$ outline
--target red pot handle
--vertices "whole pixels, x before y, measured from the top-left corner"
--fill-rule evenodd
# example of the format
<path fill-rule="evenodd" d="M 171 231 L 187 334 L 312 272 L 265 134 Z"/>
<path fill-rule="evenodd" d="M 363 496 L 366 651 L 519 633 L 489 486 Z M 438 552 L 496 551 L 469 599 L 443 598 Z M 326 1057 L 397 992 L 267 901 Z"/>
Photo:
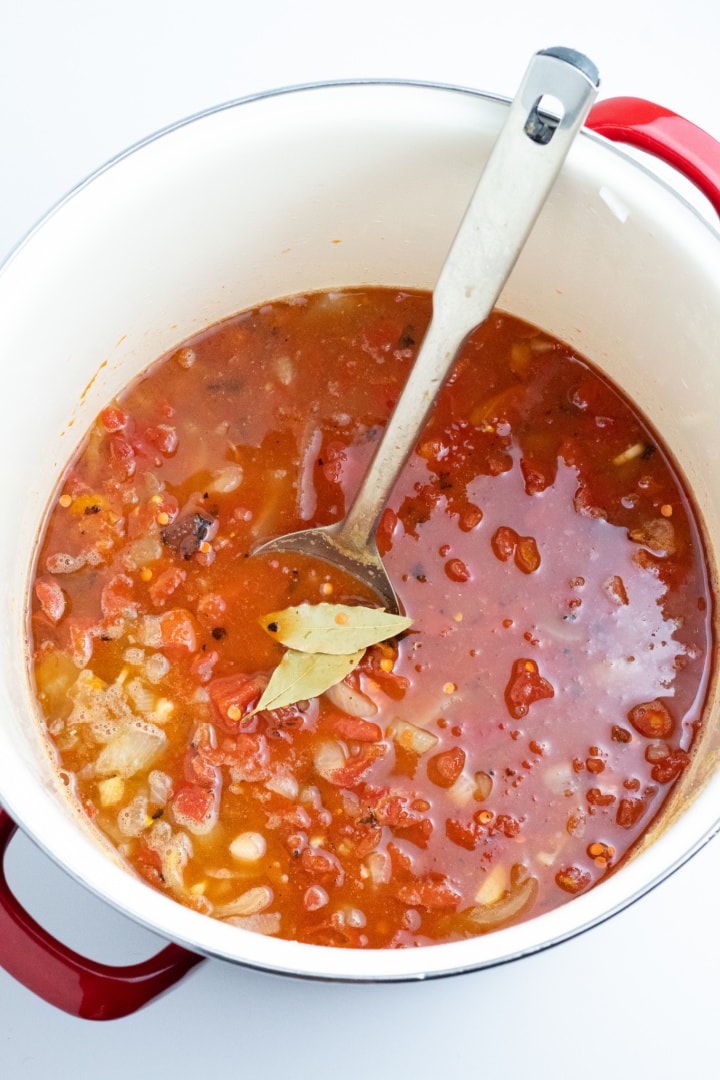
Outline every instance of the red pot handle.
<path fill-rule="evenodd" d="M 45 931 L 22 907 L 9 889 L 4 872 L 4 856 L 17 827 L 4 810 L 0 807 L 0 965 L 19 982 L 44 1000 L 75 1017 L 96 1020 L 116 1019 L 131 1014 L 171 987 L 203 958 L 174 944 L 168 946 L 146 961 L 130 966 L 111 966 L 88 960 L 62 944 Z"/>
<path fill-rule="evenodd" d="M 720 143 L 703 130 L 670 110 L 643 99 L 631 97 L 617 97 L 598 102 L 590 111 L 586 124 L 590 129 L 612 140 L 623 142 L 649 152 L 675 168 L 698 187 L 720 215 Z"/>

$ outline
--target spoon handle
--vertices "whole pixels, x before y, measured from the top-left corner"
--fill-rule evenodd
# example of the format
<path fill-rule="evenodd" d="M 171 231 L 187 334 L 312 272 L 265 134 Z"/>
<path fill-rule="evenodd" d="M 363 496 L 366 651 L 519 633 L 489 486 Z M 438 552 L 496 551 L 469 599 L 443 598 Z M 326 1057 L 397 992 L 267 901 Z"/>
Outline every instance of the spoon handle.
<path fill-rule="evenodd" d="M 467 336 L 488 317 L 519 255 L 600 85 L 597 69 L 586 57 L 569 49 L 555 48 L 534 54 L 458 230 L 433 292 L 433 316 L 407 381 L 362 484 L 343 522 L 335 528 L 336 541 L 358 551 L 371 542 L 381 511 Z"/>

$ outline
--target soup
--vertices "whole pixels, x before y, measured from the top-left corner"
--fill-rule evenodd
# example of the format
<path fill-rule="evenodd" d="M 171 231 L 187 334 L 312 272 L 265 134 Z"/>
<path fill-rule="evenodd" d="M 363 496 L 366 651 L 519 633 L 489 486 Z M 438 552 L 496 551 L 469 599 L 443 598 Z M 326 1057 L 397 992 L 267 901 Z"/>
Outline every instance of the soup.
<path fill-rule="evenodd" d="M 344 947 L 395 948 L 456 940 L 517 922 L 568 902 L 615 871 L 645 832 L 688 763 L 701 723 L 711 664 L 713 602 L 698 521 L 669 454 L 628 401 L 570 347 L 499 311 L 469 339 L 381 519 L 377 542 L 408 617 L 399 630 L 380 630 L 365 649 L 343 635 L 357 610 L 374 606 L 373 595 L 336 569 L 303 556 L 252 554 L 264 539 L 343 517 L 401 389 L 430 317 L 430 295 L 385 288 L 300 295 L 266 305 L 212 327 L 162 359 L 103 410 L 62 478 L 39 541 L 31 617 L 32 673 L 49 740 L 75 798 L 135 872 L 185 905 L 238 926 L 304 942 Z M 303 655 L 303 676 L 286 676 L 288 619 L 326 622 L 321 644 Z M 323 692 L 307 690 L 336 644 L 346 667 L 333 662 Z"/>

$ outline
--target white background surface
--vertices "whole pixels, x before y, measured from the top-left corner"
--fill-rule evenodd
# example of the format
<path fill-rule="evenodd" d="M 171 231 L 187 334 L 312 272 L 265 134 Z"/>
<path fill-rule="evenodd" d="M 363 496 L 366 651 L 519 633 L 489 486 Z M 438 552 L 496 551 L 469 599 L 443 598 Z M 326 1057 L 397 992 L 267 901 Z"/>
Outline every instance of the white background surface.
<path fill-rule="evenodd" d="M 133 1017 L 105 1024 L 74 1020 L 46 1005 L 0 971 L 0 1075 L 11 1079 L 224 1076 L 314 1078 L 473 1076 L 549 1080 L 716 1075 L 720 950 L 718 907 L 720 840 L 715 840 L 654 893 L 592 933 L 538 956 L 494 970 L 423 985 L 361 986 L 314 984 L 271 977 L 207 960 L 172 991 Z M 113 5 L 99 0 L 0 0 L 0 258 L 67 189 L 125 146 L 184 115 L 255 91 L 310 81 L 355 77 L 411 78 L 461 84 L 512 96 L 533 51 L 559 43 L 585 51 L 601 68 L 602 96 L 641 95 L 678 111 L 720 139 L 717 76 L 720 47 L 720 7 L 715 0 L 582 2 L 370 0 L 354 5 L 316 0 L 245 4 L 238 0 L 127 0 Z M 155 939 L 88 895 L 21 837 L 12 845 L 7 869 L 22 900 L 71 945 L 107 962 L 131 963 L 154 951 Z"/>

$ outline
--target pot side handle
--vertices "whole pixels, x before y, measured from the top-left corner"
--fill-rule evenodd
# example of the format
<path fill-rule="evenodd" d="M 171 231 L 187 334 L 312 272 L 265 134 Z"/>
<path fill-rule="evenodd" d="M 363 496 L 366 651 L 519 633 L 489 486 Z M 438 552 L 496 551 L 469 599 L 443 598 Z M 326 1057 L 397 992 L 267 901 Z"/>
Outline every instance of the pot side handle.
<path fill-rule="evenodd" d="M 632 97 L 616 97 L 599 102 L 592 108 L 586 121 L 588 128 L 614 141 L 623 142 L 650 153 L 676 169 L 699 188 L 708 199 L 717 213 L 720 214 L 720 143 L 702 129 L 670 110 L 643 99 Z"/>
<path fill-rule="evenodd" d="M 10 891 L 4 872 L 4 858 L 17 826 L 0 806 L 0 965 L 14 978 L 39 997 L 74 1017 L 95 1020 L 112 1020 L 131 1014 L 171 987 L 203 958 L 172 943 L 148 960 L 129 966 L 111 966 L 86 959 L 52 937 L 29 915 Z"/>

